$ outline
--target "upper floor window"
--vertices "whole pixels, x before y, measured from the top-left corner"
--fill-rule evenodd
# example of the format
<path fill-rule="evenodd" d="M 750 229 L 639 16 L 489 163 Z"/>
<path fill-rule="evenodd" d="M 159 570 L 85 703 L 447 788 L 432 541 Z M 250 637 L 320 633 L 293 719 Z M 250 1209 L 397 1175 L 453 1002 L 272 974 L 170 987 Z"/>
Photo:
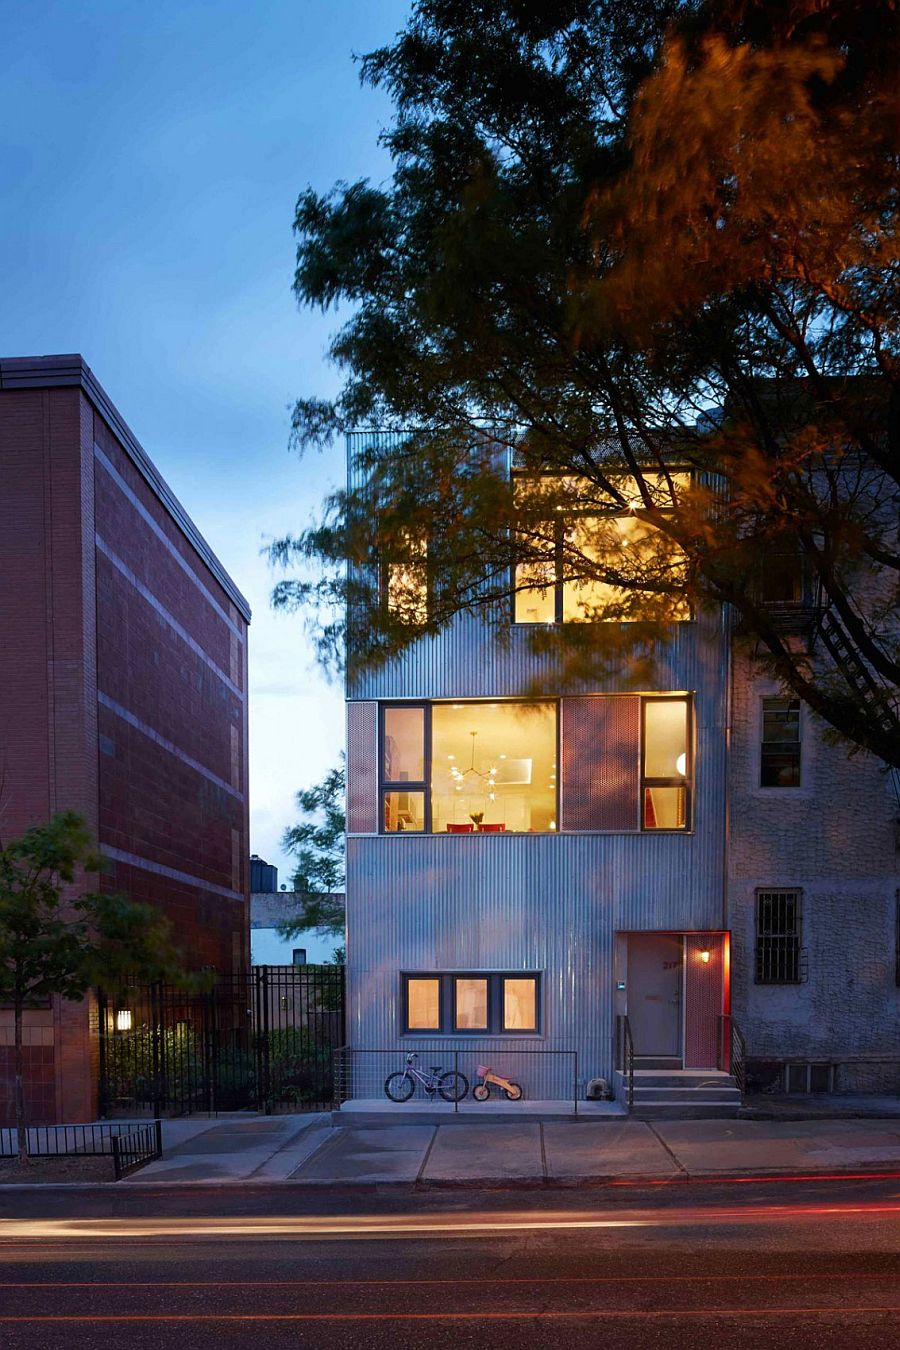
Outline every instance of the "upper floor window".
<path fill-rule="evenodd" d="M 557 704 L 550 702 L 464 703 L 386 705 L 382 711 L 382 785 L 383 829 L 388 832 L 490 833 L 555 831 L 557 824 Z"/>
<path fill-rule="evenodd" d="M 689 819 L 690 742 L 689 729 L 689 701 L 685 698 L 644 698 L 643 703 L 642 765 L 642 825 L 645 830 L 687 828 Z"/>
<path fill-rule="evenodd" d="M 795 787 L 801 784 L 800 702 L 797 698 L 765 697 L 762 701 L 762 726 L 760 768 L 760 787 Z"/>
<path fill-rule="evenodd" d="M 562 806 L 564 829 L 579 831 L 688 830 L 691 826 L 692 742 L 692 703 L 688 694 L 596 696 L 562 700 L 563 722 L 559 731 L 560 704 L 556 701 L 485 701 L 382 704 L 379 797 L 383 832 L 489 834 L 557 832 Z"/>
<path fill-rule="evenodd" d="M 401 623 L 408 626 L 421 626 L 428 621 L 428 585 L 427 540 L 420 534 L 406 530 L 394 556 L 384 562 L 382 570 L 382 595 L 389 612 Z"/>
<path fill-rule="evenodd" d="M 572 622 L 623 622 L 659 618 L 685 620 L 691 618 L 689 604 L 676 593 L 684 580 L 684 557 L 677 544 L 643 516 L 644 502 L 636 485 L 620 485 L 625 504 L 618 514 L 600 513 L 590 499 L 598 493 L 596 487 L 572 478 L 522 478 L 518 480 L 519 491 L 531 507 L 535 498 L 546 495 L 548 518 L 531 523 L 521 536 L 523 560 L 516 565 L 514 579 L 514 622 L 526 624 Z M 671 474 L 671 489 L 664 475 L 645 476 L 654 504 L 663 510 L 674 505 L 672 496 L 691 482 L 689 473 Z M 619 586 L 614 579 L 618 573 L 628 584 Z M 557 495 L 573 505 L 560 506 Z"/>

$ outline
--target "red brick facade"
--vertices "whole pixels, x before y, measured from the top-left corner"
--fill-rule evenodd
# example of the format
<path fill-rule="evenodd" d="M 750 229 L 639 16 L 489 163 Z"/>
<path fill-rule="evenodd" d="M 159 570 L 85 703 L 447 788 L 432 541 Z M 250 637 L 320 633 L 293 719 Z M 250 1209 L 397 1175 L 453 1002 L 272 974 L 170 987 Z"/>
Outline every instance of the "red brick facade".
<path fill-rule="evenodd" d="M 86 818 L 108 862 L 99 884 L 150 901 L 169 915 L 190 964 L 227 970 L 248 965 L 247 632 L 250 611 L 79 357 L 0 362 L 0 625 L 4 654 L 0 666 L 0 761 L 3 785 L 0 837 L 9 838 L 60 810 L 74 809 Z M 26 1037 L 33 1122 L 90 1120 L 96 1113 L 97 1007 L 88 1001 L 30 1013 Z M 11 1014 L 0 1007 L 0 1125 L 12 1110 Z"/>

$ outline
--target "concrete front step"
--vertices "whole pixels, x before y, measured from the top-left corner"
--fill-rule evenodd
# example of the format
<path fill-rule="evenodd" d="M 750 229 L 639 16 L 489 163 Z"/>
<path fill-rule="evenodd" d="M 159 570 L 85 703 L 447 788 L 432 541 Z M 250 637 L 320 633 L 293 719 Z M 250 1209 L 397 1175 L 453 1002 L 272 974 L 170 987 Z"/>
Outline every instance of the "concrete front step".
<path fill-rule="evenodd" d="M 741 1106 L 740 1093 L 731 1075 L 717 1070 L 684 1070 L 636 1069 L 634 1073 L 634 1092 L 632 1114 L 639 1119 L 735 1118 Z M 615 1078 L 618 1099 L 623 1100 L 626 1093 L 626 1084 L 622 1071 L 616 1071 Z"/>
<path fill-rule="evenodd" d="M 693 1099 L 681 1102 L 655 1103 L 640 1104 L 635 1100 L 629 1119 L 650 1120 L 723 1119 L 736 1119 L 740 1104 L 740 1100 L 734 1103 L 712 1102 L 704 1104 Z"/>
<path fill-rule="evenodd" d="M 634 1104 L 651 1102 L 668 1103 L 681 1101 L 686 1103 L 695 1102 L 728 1102 L 740 1105 L 740 1092 L 735 1088 L 696 1088 L 686 1092 L 678 1088 L 639 1088 L 636 1083 L 634 1091 Z"/>
<path fill-rule="evenodd" d="M 712 1072 L 692 1071 L 667 1072 L 656 1070 L 635 1070 L 634 1076 L 635 1090 L 639 1087 L 655 1087 L 689 1091 L 700 1088 L 734 1087 L 734 1081 L 730 1075 L 716 1071 Z"/>

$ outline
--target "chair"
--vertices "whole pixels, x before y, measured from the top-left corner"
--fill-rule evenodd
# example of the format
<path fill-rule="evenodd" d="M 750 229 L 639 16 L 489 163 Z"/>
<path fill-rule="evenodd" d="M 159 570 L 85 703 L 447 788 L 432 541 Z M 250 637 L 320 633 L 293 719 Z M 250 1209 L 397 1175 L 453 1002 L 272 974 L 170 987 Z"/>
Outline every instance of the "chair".
<path fill-rule="evenodd" d="M 484 833 L 500 833 L 506 831 L 505 823 L 491 823 L 489 824 L 482 824 L 479 832 Z"/>
<path fill-rule="evenodd" d="M 474 827 L 472 823 L 464 824 L 454 824 L 448 823 L 446 827 L 447 832 L 453 834 L 473 833 Z"/>

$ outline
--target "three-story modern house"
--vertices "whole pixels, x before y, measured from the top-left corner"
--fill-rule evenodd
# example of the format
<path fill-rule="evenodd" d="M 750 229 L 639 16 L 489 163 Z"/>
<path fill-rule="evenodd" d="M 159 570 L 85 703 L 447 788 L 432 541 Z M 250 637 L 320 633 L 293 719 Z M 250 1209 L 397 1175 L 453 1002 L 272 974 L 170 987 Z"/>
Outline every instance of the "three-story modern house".
<path fill-rule="evenodd" d="M 384 1077 L 414 1048 L 426 1063 L 456 1066 L 469 1080 L 490 1062 L 521 1084 L 530 1100 L 583 1096 L 592 1079 L 615 1081 L 621 1096 L 628 1051 L 638 1067 L 638 1097 L 647 1109 L 692 1101 L 700 1110 L 733 1109 L 734 1097 L 717 1076 L 744 1047 L 743 1067 L 751 1087 L 789 1091 L 894 1091 L 900 1088 L 900 959 L 897 784 L 873 758 L 830 743 L 798 701 L 758 674 L 751 649 L 731 632 L 728 615 L 684 615 L 658 647 L 653 683 L 639 690 L 613 680 L 576 695 L 554 694 L 554 671 L 528 640 L 534 624 L 560 624 L 584 618 L 580 588 L 544 575 L 542 586 L 519 589 L 506 616 L 507 641 L 478 619 L 462 616 L 438 637 L 421 638 L 402 658 L 358 677 L 348 687 L 348 1029 L 353 1068 L 344 1090 L 353 1097 L 381 1096 Z M 823 622 L 802 586 L 772 595 L 793 640 L 815 644 Z M 640 1092 L 640 1070 L 663 1092 Z M 550 692 L 532 700 L 521 693 L 537 686 Z M 391 576 L 385 578 L 385 603 L 391 603 Z"/>
<path fill-rule="evenodd" d="M 724 617 L 685 615 L 658 649 L 653 682 L 639 691 L 612 680 L 583 694 L 522 698 L 523 688 L 553 688 L 553 671 L 528 641 L 532 624 L 575 620 L 583 600 L 576 587 L 553 581 L 510 600 L 506 644 L 479 620 L 461 616 L 442 636 L 422 639 L 400 660 L 355 679 L 348 689 L 348 1033 L 356 1064 L 352 1095 L 375 1096 L 406 1048 L 421 1050 L 426 1063 L 454 1063 L 471 1082 L 481 1061 L 514 1076 L 531 1100 L 582 1096 L 591 1079 L 613 1080 L 617 1025 L 627 1016 L 637 1065 L 709 1075 L 721 1064 L 720 1019 L 729 1012 L 731 958 L 728 914 L 727 801 L 730 640 Z"/>

